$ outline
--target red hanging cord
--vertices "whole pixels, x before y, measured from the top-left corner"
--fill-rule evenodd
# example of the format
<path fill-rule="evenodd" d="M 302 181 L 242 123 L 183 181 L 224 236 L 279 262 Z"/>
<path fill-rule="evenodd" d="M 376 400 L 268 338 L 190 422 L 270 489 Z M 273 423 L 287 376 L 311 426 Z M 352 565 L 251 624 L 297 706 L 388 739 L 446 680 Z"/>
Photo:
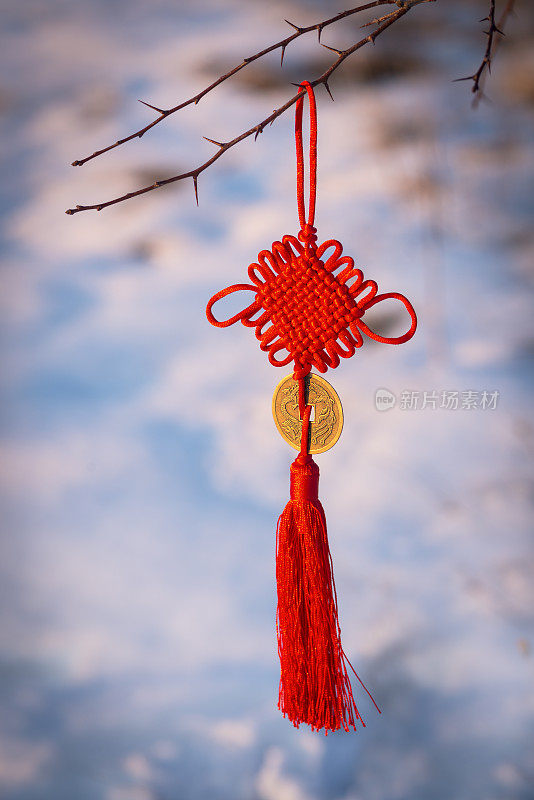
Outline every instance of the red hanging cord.
<path fill-rule="evenodd" d="M 297 172 L 297 201 L 299 218 L 301 229 L 314 225 L 316 197 L 317 151 L 317 118 L 315 98 L 312 86 L 308 81 L 304 81 L 300 84 L 307 92 L 309 103 L 310 129 L 309 136 L 309 196 L 308 219 L 306 220 L 304 193 L 304 169 L 302 123 L 303 114 L 304 96 L 299 96 L 296 103 L 295 120 L 295 129 Z"/>

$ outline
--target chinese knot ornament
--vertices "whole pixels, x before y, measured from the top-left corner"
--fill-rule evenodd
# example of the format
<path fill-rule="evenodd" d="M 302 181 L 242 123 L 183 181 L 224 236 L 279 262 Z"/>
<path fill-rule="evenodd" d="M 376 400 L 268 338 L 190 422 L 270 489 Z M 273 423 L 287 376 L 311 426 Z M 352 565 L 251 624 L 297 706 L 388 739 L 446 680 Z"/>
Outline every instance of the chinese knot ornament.
<path fill-rule="evenodd" d="M 295 124 L 297 167 L 297 199 L 300 230 L 297 236 L 285 235 L 248 267 L 249 283 L 235 284 L 216 293 L 209 301 L 206 312 L 209 322 L 222 329 L 239 321 L 252 330 L 273 367 L 293 364 L 293 373 L 278 386 L 273 405 L 277 425 L 284 438 L 300 450 L 290 469 L 290 499 L 278 520 L 276 550 L 277 610 L 277 634 L 281 671 L 278 706 L 296 727 L 305 722 L 315 730 L 355 729 L 358 721 L 364 724 L 353 697 L 348 667 L 363 686 L 342 648 L 334 579 L 324 511 L 318 496 L 319 469 L 310 453 L 322 452 L 335 443 L 341 430 L 341 409 L 335 392 L 325 381 L 311 372 L 312 366 L 321 373 L 338 366 L 341 358 L 350 358 L 363 343 L 365 335 L 383 343 L 400 344 L 411 339 L 418 321 L 412 305 L 403 295 L 395 292 L 379 294 L 376 281 L 365 278 L 337 240 L 329 239 L 318 245 L 314 224 L 316 189 L 317 139 L 316 105 L 312 86 L 305 80 L 296 103 Z M 400 337 L 388 338 L 373 332 L 363 320 L 366 311 L 387 298 L 402 302 L 411 320 L 409 329 Z M 213 307 L 221 299 L 237 291 L 252 292 L 252 302 L 228 320 L 220 321 L 214 316 Z M 309 100 L 310 122 L 309 155 L 309 201 L 307 219 L 304 198 L 304 168 L 302 126 L 303 103 L 306 92 Z M 331 425 L 323 425 L 329 416 Z"/>

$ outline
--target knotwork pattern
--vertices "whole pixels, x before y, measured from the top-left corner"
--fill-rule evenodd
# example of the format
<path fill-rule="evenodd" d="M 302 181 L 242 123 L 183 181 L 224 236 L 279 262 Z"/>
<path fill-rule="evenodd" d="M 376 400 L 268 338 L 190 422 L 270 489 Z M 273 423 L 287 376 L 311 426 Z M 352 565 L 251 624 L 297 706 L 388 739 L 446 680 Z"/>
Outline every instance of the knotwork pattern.
<path fill-rule="evenodd" d="M 253 327 L 261 349 L 268 353 L 269 362 L 275 366 L 284 366 L 294 361 L 295 378 L 307 375 L 313 365 L 321 374 L 339 365 L 341 357 L 350 358 L 363 343 L 363 333 L 380 342 L 399 344 L 411 338 L 416 328 L 416 315 L 410 303 L 403 295 L 396 293 L 378 294 L 378 286 L 374 280 L 365 280 L 362 271 L 354 268 L 354 260 L 349 256 L 342 256 L 342 245 L 332 238 L 317 247 L 314 241 L 315 229 L 310 226 L 307 231 L 301 230 L 299 236 L 303 243 L 293 236 L 287 235 L 272 245 L 272 250 L 262 250 L 258 256 L 258 261 L 249 266 L 248 275 L 253 284 L 237 284 L 219 291 L 209 301 L 207 311 L 208 321 L 219 327 L 226 327 L 240 320 L 246 327 Z M 411 326 L 404 335 L 394 338 L 382 336 L 372 331 L 361 318 L 367 309 L 386 299 L 398 299 L 404 304 L 411 318 Z M 247 289 L 255 294 L 255 300 L 244 309 L 227 320 L 219 321 L 213 315 L 212 306 L 228 294 Z"/>
<path fill-rule="evenodd" d="M 307 220 L 304 199 L 304 169 L 302 131 L 303 98 L 296 105 L 295 128 L 297 163 L 297 200 L 300 228 L 298 238 L 288 235 L 273 243 L 271 250 L 262 250 L 247 271 L 252 283 L 236 284 L 217 292 L 209 301 L 206 312 L 208 320 L 217 327 L 226 327 L 240 321 L 245 326 L 254 328 L 262 350 L 268 353 L 269 362 L 275 366 L 284 366 L 294 361 L 294 378 L 299 379 L 308 374 L 312 366 L 322 373 L 339 365 L 341 358 L 349 358 L 363 345 L 363 333 L 380 343 L 401 344 L 413 337 L 417 324 L 416 314 L 410 302 L 400 293 L 378 294 L 377 282 L 365 280 L 362 271 L 354 268 L 354 259 L 342 255 L 343 249 L 339 241 L 330 239 L 317 246 L 317 232 L 314 226 L 316 194 L 317 128 L 315 99 L 309 82 L 303 82 L 308 94 L 310 109 L 310 139 L 309 204 Z M 362 319 L 364 312 L 385 299 L 399 299 L 410 315 L 411 325 L 406 333 L 398 337 L 386 337 L 372 331 Z M 212 310 L 216 301 L 241 290 L 254 292 L 255 298 L 251 304 L 227 320 L 216 320 Z"/>

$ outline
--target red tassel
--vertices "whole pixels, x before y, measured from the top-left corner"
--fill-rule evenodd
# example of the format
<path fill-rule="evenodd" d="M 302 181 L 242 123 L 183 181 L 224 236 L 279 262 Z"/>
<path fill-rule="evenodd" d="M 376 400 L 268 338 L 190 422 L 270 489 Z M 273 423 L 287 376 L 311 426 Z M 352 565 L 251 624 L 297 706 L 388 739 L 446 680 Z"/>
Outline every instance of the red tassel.
<path fill-rule="evenodd" d="M 332 561 L 328 543 L 325 514 L 318 497 L 319 468 L 310 455 L 302 451 L 291 466 L 291 497 L 277 523 L 276 570 L 278 600 L 277 615 L 277 633 L 281 672 L 278 707 L 297 729 L 302 722 L 309 724 L 313 730 L 325 729 L 325 734 L 340 729 L 355 729 L 358 720 L 365 726 L 356 706 L 347 669 L 350 667 L 377 708 L 372 697 L 357 675 L 342 648 Z M 304 427 L 308 428 L 310 405 L 304 415 Z"/>

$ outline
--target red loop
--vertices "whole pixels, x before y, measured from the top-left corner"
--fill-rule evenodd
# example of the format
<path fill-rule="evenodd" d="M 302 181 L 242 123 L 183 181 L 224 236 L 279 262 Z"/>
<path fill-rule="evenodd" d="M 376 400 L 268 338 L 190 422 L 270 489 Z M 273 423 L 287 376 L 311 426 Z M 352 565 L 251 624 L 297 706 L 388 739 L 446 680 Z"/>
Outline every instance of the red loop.
<path fill-rule="evenodd" d="M 358 327 L 371 338 L 378 342 L 392 344 L 401 344 L 406 342 L 414 335 L 417 325 L 417 318 L 416 313 L 410 302 L 406 297 L 399 293 L 392 292 L 377 295 L 365 305 L 365 310 L 370 308 L 382 300 L 391 299 L 398 299 L 403 303 L 411 318 L 411 325 L 408 331 L 404 334 L 398 337 L 384 337 L 374 332 L 365 324 L 361 318 L 354 322 Z"/>
<path fill-rule="evenodd" d="M 215 318 L 212 312 L 213 305 L 219 300 L 237 291 L 245 290 L 249 290 L 256 293 L 258 287 L 248 284 L 236 284 L 219 291 L 209 301 L 206 310 L 207 319 L 214 326 L 223 328 L 231 325 L 242 319 L 248 318 L 261 308 L 261 304 L 257 299 L 243 310 L 225 321 L 220 321 Z"/>
<path fill-rule="evenodd" d="M 300 225 L 303 231 L 308 232 L 307 226 L 313 227 L 315 214 L 316 196 L 317 150 L 317 121 L 316 106 L 313 88 L 308 81 L 304 81 L 299 85 L 306 89 L 308 95 L 310 122 L 309 145 L 309 198 L 308 217 L 306 221 L 306 216 L 304 196 L 304 165 L 302 127 L 303 105 L 304 101 L 303 94 L 299 96 L 296 103 L 295 122 L 296 155 L 297 163 L 297 200 Z"/>

